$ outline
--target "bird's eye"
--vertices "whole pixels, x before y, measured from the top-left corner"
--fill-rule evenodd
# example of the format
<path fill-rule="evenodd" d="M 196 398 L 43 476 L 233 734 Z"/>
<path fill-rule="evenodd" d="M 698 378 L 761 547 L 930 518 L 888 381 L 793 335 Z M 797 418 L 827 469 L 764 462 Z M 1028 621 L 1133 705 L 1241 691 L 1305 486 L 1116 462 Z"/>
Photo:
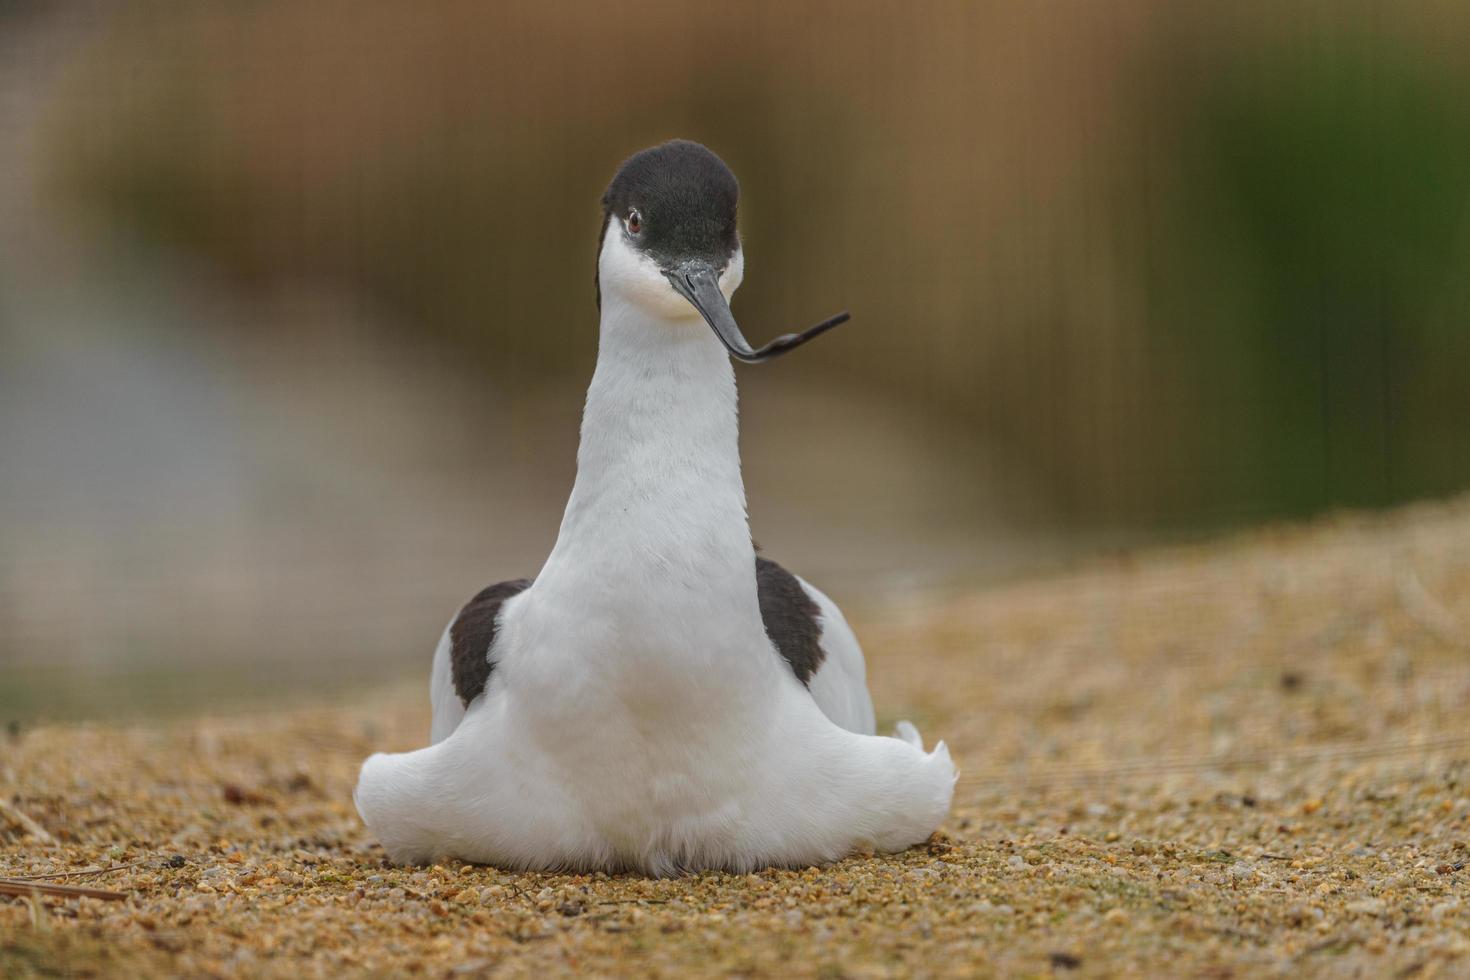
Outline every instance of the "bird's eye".
<path fill-rule="evenodd" d="M 636 208 L 629 211 L 626 221 L 626 226 L 629 233 L 635 235 L 640 233 L 642 225 L 642 217 L 640 212 Z"/>

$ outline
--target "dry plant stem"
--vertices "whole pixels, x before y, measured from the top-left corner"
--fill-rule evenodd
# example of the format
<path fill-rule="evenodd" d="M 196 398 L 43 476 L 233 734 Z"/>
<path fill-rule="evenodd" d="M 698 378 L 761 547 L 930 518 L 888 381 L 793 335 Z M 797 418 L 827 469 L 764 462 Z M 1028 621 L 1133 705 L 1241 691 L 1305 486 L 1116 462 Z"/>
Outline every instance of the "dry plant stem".
<path fill-rule="evenodd" d="M 1398 594 L 1405 612 L 1437 639 L 1449 646 L 1464 649 L 1470 648 L 1470 639 L 1461 628 L 1455 616 L 1433 595 L 1427 590 L 1417 575 L 1413 571 L 1409 571 L 1398 579 Z"/>
<path fill-rule="evenodd" d="M 41 843 L 50 844 L 55 843 L 54 838 L 38 823 L 7 801 L 0 799 L 0 815 Z"/>
<path fill-rule="evenodd" d="M 1352 743 L 1329 744 L 1307 750 L 1181 758 L 1163 758 L 1136 763 L 1094 767 L 1075 767 L 1061 766 L 1021 775 L 1003 771 L 978 773 L 968 781 L 969 785 L 983 788 L 1069 786 L 1162 776 L 1174 773 L 1207 772 L 1233 772 L 1268 769 L 1273 766 L 1290 765 L 1301 767 L 1324 763 L 1355 760 L 1366 761 L 1404 755 L 1421 755 L 1430 751 L 1444 752 L 1456 759 L 1470 758 L 1470 729 L 1427 738 L 1408 740 L 1365 740 Z"/>
<path fill-rule="evenodd" d="M 103 868 L 91 868 L 74 871 L 67 871 L 28 875 L 13 875 L 3 876 L 0 880 L 16 882 L 23 881 L 41 881 L 68 878 L 91 877 L 115 872 L 148 863 L 146 858 L 127 863 L 115 865 Z"/>
<path fill-rule="evenodd" d="M 33 891 L 27 896 L 31 925 L 36 932 L 46 931 L 49 926 L 49 918 L 46 914 L 45 908 L 38 893 Z"/>
<path fill-rule="evenodd" d="M 129 895 L 123 892 L 79 886 L 51 884 L 11 879 L 0 879 L 0 895 L 20 897 L 32 897 L 38 895 L 58 897 L 86 897 L 109 901 L 124 901 Z"/>

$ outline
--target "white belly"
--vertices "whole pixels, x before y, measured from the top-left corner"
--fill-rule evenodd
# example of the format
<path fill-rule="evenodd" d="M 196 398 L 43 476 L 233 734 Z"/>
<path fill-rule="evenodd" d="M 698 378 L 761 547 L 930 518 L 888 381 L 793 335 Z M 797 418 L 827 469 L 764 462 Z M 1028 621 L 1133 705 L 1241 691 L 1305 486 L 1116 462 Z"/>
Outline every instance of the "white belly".
<path fill-rule="evenodd" d="M 905 740 L 854 733 L 834 724 L 775 653 L 757 626 L 670 617 L 663 628 L 624 638 L 617 623 L 597 615 L 570 617 L 539 606 L 536 587 L 507 604 L 496 646 L 501 652 L 487 688 L 443 741 L 414 753 L 375 756 L 365 764 L 357 794 L 359 809 L 395 861 L 420 862 L 447 856 L 510 867 L 635 869 L 658 875 L 693 867 L 749 868 L 827 862 L 861 847 L 898 850 L 925 839 L 947 812 L 955 774 L 943 745 L 931 754 Z M 677 656 L 660 647 L 663 642 L 679 644 Z"/>

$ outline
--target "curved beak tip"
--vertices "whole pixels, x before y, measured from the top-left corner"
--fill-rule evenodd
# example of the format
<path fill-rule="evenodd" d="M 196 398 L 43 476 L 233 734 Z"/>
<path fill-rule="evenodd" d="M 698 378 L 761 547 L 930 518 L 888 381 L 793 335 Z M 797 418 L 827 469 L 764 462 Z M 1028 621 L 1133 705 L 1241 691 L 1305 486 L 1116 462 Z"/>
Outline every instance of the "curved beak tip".
<path fill-rule="evenodd" d="M 800 333 L 782 335 L 763 347 L 755 350 L 744 337 L 719 286 L 719 273 L 707 262 L 691 262 L 665 272 L 674 289 L 690 302 L 706 321 L 731 355 L 745 363 L 758 363 L 784 354 L 850 319 L 850 314 L 845 310 Z"/>

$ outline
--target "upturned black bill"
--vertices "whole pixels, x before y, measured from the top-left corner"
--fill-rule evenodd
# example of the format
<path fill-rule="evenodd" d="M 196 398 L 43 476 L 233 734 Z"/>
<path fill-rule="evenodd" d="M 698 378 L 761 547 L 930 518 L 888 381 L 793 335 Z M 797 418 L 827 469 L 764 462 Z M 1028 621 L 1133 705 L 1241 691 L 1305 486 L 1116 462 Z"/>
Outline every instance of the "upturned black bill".
<path fill-rule="evenodd" d="M 795 348 L 850 319 L 850 314 L 845 310 L 800 333 L 782 335 L 759 349 L 753 349 L 740 330 L 719 285 L 719 274 L 710 263 L 694 261 L 665 272 L 674 288 L 698 310 L 733 357 L 747 363 L 757 363 L 774 358 Z"/>

